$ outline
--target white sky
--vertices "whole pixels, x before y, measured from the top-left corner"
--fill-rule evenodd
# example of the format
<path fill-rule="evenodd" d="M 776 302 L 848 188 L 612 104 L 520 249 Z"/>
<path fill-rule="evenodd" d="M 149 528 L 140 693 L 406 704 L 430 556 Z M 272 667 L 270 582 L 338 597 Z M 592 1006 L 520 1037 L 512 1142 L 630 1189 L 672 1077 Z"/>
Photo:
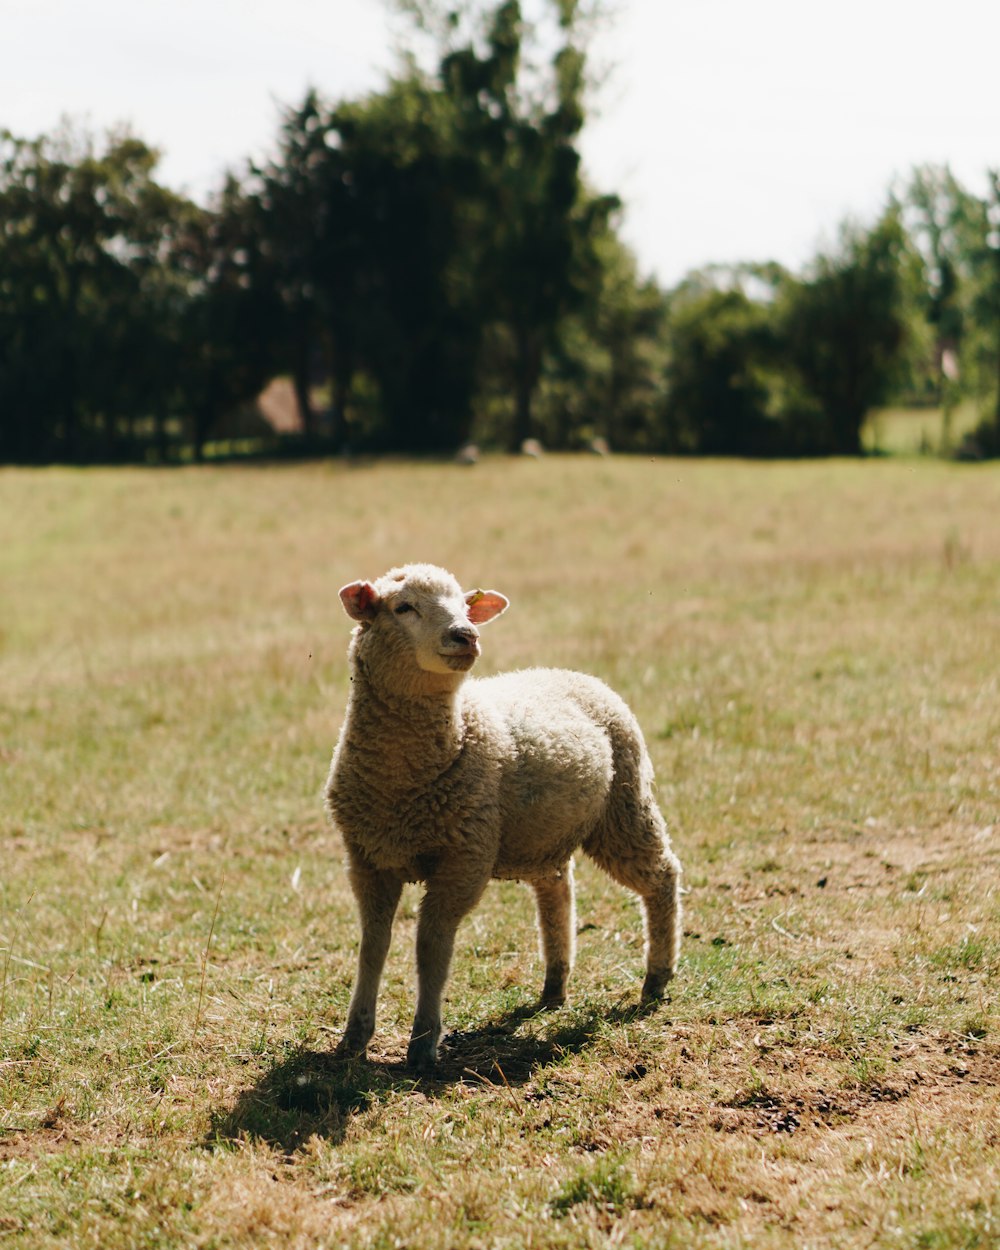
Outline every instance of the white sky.
<path fill-rule="evenodd" d="M 670 286 L 689 269 L 709 262 L 776 259 L 794 267 L 804 262 L 848 214 L 871 219 L 884 202 L 889 186 L 918 162 L 948 163 L 970 188 L 982 194 L 986 168 L 1000 166 L 1000 2 L 996 0 L 752 0 L 614 0 L 619 11 L 592 46 L 592 60 L 610 72 L 595 101 L 582 145 L 588 175 L 597 189 L 617 191 L 627 203 L 623 229 L 644 270 Z M 53 129 L 65 113 L 99 130 L 123 121 L 165 154 L 159 177 L 201 199 L 228 167 L 267 152 L 276 136 L 280 104 L 298 104 L 310 84 L 332 99 L 379 88 L 394 63 L 393 36 L 405 28 L 375 0 L 0 0 L 0 126 L 25 137 Z"/>

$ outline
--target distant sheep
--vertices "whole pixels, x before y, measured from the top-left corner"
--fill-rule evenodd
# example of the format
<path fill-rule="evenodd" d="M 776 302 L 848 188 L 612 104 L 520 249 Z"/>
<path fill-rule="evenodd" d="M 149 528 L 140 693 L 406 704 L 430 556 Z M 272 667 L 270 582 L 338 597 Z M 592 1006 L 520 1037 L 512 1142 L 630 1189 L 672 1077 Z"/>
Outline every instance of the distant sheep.
<path fill-rule="evenodd" d="M 564 1002 L 575 934 L 572 856 L 580 848 L 610 875 L 642 896 L 646 915 L 647 951 L 643 1001 L 659 999 L 676 968 L 680 932 L 679 867 L 653 794 L 653 770 L 638 724 L 623 700 L 596 678 L 568 670 L 536 669 L 465 681 L 480 652 L 479 627 L 505 612 L 509 601 L 496 591 L 463 591 L 450 572 L 417 563 L 393 570 L 377 580 L 352 582 L 339 592 L 348 615 L 357 622 L 349 649 L 352 689 L 326 788 L 327 809 L 342 832 L 362 927 L 358 973 L 339 1054 L 361 1056 L 374 1032 L 377 993 L 403 882 L 426 882 L 417 929 L 418 996 L 407 1062 L 421 1070 L 434 1065 L 441 1031 L 441 1003 L 459 922 L 477 904 L 490 878 L 521 879 L 534 887 L 545 967 L 542 1005 L 555 1006 Z"/>

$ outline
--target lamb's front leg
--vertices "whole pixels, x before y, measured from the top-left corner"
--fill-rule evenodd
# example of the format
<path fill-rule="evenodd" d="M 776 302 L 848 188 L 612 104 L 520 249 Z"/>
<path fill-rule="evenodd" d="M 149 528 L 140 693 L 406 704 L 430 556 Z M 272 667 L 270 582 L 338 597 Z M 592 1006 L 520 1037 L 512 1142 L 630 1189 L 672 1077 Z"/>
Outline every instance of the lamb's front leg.
<path fill-rule="evenodd" d="M 402 889 L 402 882 L 393 874 L 377 870 L 358 859 L 352 858 L 350 878 L 360 914 L 361 930 L 357 977 L 349 1009 L 345 1031 L 335 1054 L 347 1057 L 363 1057 L 374 1031 L 377 995 L 390 942 L 392 925 Z"/>
<path fill-rule="evenodd" d="M 427 890 L 420 907 L 416 944 L 418 991 L 416 1010 L 407 1056 L 408 1065 L 418 1070 L 428 1070 L 435 1065 L 442 1028 L 441 1002 L 450 967 L 456 932 L 460 921 L 478 902 L 489 879 L 489 870 L 462 864 L 441 866 L 427 882 Z"/>

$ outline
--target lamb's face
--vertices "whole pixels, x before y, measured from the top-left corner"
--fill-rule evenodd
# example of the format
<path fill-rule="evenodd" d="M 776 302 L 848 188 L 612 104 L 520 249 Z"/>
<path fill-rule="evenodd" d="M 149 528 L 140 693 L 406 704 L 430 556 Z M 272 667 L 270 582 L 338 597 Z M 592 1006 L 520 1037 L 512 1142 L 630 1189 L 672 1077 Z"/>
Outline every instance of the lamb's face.
<path fill-rule="evenodd" d="M 389 660 L 406 663 L 426 673 L 461 676 L 470 670 L 481 653 L 478 626 L 501 614 L 509 604 L 506 598 L 494 591 L 463 591 L 456 579 L 444 570 L 431 565 L 410 565 L 391 571 L 375 583 L 357 582 L 343 588 L 339 594 L 349 615 L 369 628 L 371 636 L 365 650 L 375 647 Z"/>
<path fill-rule="evenodd" d="M 469 619 L 464 594 L 455 579 L 417 577 L 409 575 L 392 582 L 383 597 L 384 611 L 394 629 L 407 641 L 417 666 L 425 672 L 438 673 L 465 673 L 472 667 L 481 653 L 478 628 Z"/>

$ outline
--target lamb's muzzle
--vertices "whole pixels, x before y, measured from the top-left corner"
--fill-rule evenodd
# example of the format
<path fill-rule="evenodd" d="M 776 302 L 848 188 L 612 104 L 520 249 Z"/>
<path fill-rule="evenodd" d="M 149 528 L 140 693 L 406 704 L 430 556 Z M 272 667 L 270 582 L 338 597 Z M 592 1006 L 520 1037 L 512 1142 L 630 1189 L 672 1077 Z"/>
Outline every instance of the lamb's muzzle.
<path fill-rule="evenodd" d="M 543 1006 L 564 1002 L 575 933 L 572 856 L 578 848 L 643 899 L 648 945 L 642 1000 L 658 999 L 676 969 L 680 932 L 679 865 L 653 794 L 653 769 L 636 720 L 622 700 L 602 682 L 578 672 L 537 669 L 478 680 L 464 676 L 480 654 L 479 627 L 504 613 L 509 601 L 496 591 L 464 591 L 450 573 L 431 565 L 408 565 L 372 582 L 353 582 L 340 591 L 345 610 L 357 622 L 349 652 L 353 682 L 327 785 L 327 808 L 343 833 L 362 930 L 357 977 L 340 1054 L 363 1055 L 374 1030 L 376 997 L 403 882 L 426 882 L 417 931 L 418 1000 L 407 1058 L 418 1069 L 433 1065 L 441 1032 L 441 1004 L 458 924 L 478 901 L 491 877 L 526 880 L 535 889 L 545 968 Z"/>
<path fill-rule="evenodd" d="M 470 625 L 454 627 L 448 631 L 444 645 L 445 652 L 453 652 L 457 649 L 461 652 L 472 652 L 477 658 L 481 652 L 479 641 L 479 631 Z"/>

